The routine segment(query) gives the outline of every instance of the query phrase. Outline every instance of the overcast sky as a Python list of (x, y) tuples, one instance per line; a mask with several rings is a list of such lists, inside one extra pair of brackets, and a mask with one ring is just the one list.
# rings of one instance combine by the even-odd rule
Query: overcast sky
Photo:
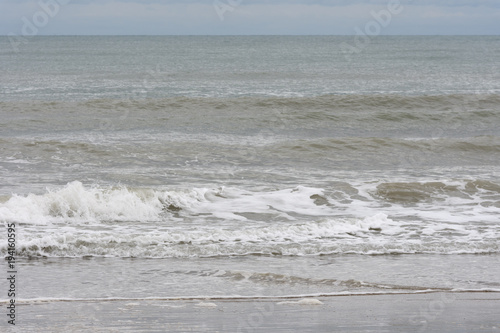
[[(415, 34), (434, 35), (477, 34), (500, 35), (500, 0), (381, 0), (212, 0), (9, 0), (0, 0), (0, 34), (72, 35), (76, 34), (101, 35), (235, 35), (243, 34), (340, 35), (348, 35), (370, 28), (378, 34), (398, 35)], [(374, 12), (380, 14), (380, 24), (375, 19)], [(392, 13), (388, 10), (393, 3)]]

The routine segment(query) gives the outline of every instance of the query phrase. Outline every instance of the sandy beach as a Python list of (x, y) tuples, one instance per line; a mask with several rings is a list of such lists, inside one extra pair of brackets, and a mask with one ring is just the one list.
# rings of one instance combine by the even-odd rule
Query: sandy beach
[[(500, 297), (499, 293), (483, 292), (467, 293), (436, 293), (322, 297), (301, 299), (296, 298), (242, 299), (141, 300), (133, 299), (102, 301), (43, 301), (19, 304), (17, 324), (14, 331), (11, 326), (9, 331), (30, 332), (500, 332)], [(2, 326), (4, 331), (7, 323), (3, 322)]]

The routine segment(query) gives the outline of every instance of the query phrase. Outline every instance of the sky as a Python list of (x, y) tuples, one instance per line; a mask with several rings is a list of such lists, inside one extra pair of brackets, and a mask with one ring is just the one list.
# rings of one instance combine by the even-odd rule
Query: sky
[(0, 0), (0, 35), (30, 36), (35, 35), (353, 35), (358, 34), (395, 35), (500, 35), (500, 0), (309, 0), (128, 0)]

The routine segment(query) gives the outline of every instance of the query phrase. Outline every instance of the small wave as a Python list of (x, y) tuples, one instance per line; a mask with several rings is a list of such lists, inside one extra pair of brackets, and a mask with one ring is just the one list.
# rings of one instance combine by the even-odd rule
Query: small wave
[(239, 271), (217, 271), (209, 274), (216, 277), (239, 281), (244, 280), (260, 284), (281, 285), (325, 286), (336, 287), (344, 287), (351, 291), (362, 288), (368, 289), (399, 290), (417, 291), (418, 290), (422, 291), (431, 290), (450, 291), (452, 288), (432, 288), (421, 286), (411, 286), (390, 284), (376, 283), (351, 279), (347, 280), (329, 279), (320, 279), (307, 277), (303, 277), (283, 274), (269, 273), (243, 272)]
[[(477, 234), (474, 230), (450, 234), (450, 230), (436, 230), (431, 234), (413, 231), (419, 227), (415, 224), (405, 225), (394, 222), (384, 223), (384, 217), (374, 217), (359, 221), (338, 221), (312, 222), (299, 225), (245, 228), (238, 230), (233, 230), (221, 228), (199, 229), (183, 231), (178, 230), (148, 231), (140, 228), (136, 231), (121, 228), (105, 231), (96, 228), (73, 230), (65, 228), (59, 228), (43, 233), (25, 233), (22, 239), (18, 240), (16, 248), (19, 257), (118, 257), (123, 258), (218, 257), (245, 256), (315, 256), (337, 254), (357, 254), (372, 255), (395, 254), (484, 254), (499, 253), (498, 231), (491, 230), (486, 234), (498, 234), (477, 239)], [(0, 246), (1, 254), (7, 254), (6, 246)]]
[[(230, 301), (239, 302), (265, 300), (274, 300), (278, 301), (285, 300), (295, 300), (310, 299), (320, 297), (336, 297), (359, 296), (370, 296), (416, 294), (427, 294), (443, 292), (460, 293), (500, 293), (500, 289), (492, 289), (488, 288), (476, 289), (454, 289), (450, 291), (446, 289), (432, 289), (410, 291), (371, 291), (353, 292), (349, 291), (332, 293), (320, 293), (274, 296), (264, 296), (260, 295), (252, 296), (215, 295), (180, 296), (166, 297), (137, 297), (133, 298), (123, 297), (97, 298), (24, 298), (16, 299), (16, 303), (23, 304), (36, 304), (64, 302), (86, 303), (107, 302), (120, 302), (163, 301)], [(0, 299), (0, 304), (7, 304), (10, 300), (4, 300)]]
[(222, 187), (218, 189), (197, 188), (166, 191), (151, 189), (135, 189), (122, 186), (113, 188), (85, 187), (80, 181), (73, 181), (63, 188), (54, 190), (49, 189), (47, 193), (42, 195), (30, 194), (26, 196), (14, 195), (6, 202), (0, 206), (0, 220), (17, 222), (29, 224), (45, 224), (53, 222), (67, 222), (130, 221), (160, 221), (169, 213), (183, 211), (187, 211), (191, 214), (209, 214), (219, 218), (228, 218), (238, 220), (246, 220), (243, 213), (248, 212), (265, 214), (271, 212), (293, 220), (293, 216), (288, 214), (304, 214), (310, 216), (324, 216), (333, 212), (328, 206), (316, 204), (317, 196), (322, 194), (323, 190), (301, 186), (291, 189), (255, 193), (237, 189)]
[[(197, 188), (170, 190), (139, 188), (85, 186), (76, 180), (62, 188), (49, 190), (44, 194), (3, 198), (0, 204), (0, 222), (16, 222), (24, 229), (17, 243), (18, 255), (26, 257), (82, 257), (89, 256), (155, 258), (179, 257), (256, 256), (311, 256), (353, 253), (358, 254), (449, 253), (499, 253), (500, 249), (498, 241), (500, 231), (495, 221), (499, 211), (495, 203), (500, 201), (500, 186), (492, 181), (478, 180), (449, 182), (383, 182), (357, 188), (346, 186), (344, 196), (335, 191), (303, 186), (280, 190), (265, 190), (251, 191), (234, 188)], [(409, 219), (399, 212), (409, 204), (421, 207), (411, 210), (415, 216)], [(1, 253), (6, 254), (6, 244), (0, 246)], [(355, 214), (344, 215), (347, 208)], [(457, 206), (450, 210), (449, 205)]]
[(438, 200), (444, 201), (453, 198), (469, 199), (472, 201), (473, 197), (478, 195), (493, 201), (500, 200), (500, 185), (489, 181), (477, 180), (460, 182), (454, 184), (439, 182), (396, 182), (382, 183), (378, 185), (376, 190), (375, 195), (390, 202), (408, 203), (425, 202), (432, 202)]
[(138, 191), (132, 192), (125, 188), (106, 189), (90, 188), (85, 188), (81, 182), (76, 181), (59, 190), (48, 190), (48, 194), (40, 195), (30, 194), (25, 197), (15, 195), (0, 207), (0, 220), (31, 224), (46, 224), (52, 222), (68, 221), (75, 220), (79, 221), (114, 220), (157, 220), (163, 208), (160, 202), (152, 191)]
[(277, 154), (298, 153), (311, 155), (311, 157), (321, 158), (338, 152), (352, 153), (357, 151), (370, 153), (376, 151), (382, 152), (393, 151), (400, 151), (406, 154), (419, 153), (421, 154), (466, 153), (496, 154), (500, 153), (500, 137), (490, 136), (482, 137), (460, 138), (438, 138), (411, 140), (403, 138), (367, 137), (368, 138), (356, 137), (326, 138), (302, 140), (291, 140), (275, 143), (266, 147)]
[[(159, 99), (98, 99), (78, 102), (60, 101), (53, 102), (33, 101), (0, 102), (2, 112), (18, 113), (20, 109), (25, 113), (32, 113), (38, 120), (40, 112), (44, 112), (44, 126), (60, 126), (66, 129), (69, 125), (84, 129), (95, 128), (107, 131), (118, 128), (131, 128), (148, 126), (155, 129), (159, 122), (163, 125), (168, 122), (176, 126), (194, 124), (200, 121), (205, 124), (209, 123), (213, 128), (231, 126), (237, 123), (239, 128), (246, 126), (268, 127), (293, 129), (300, 128), (305, 129), (318, 127), (323, 123), (344, 125), (351, 128), (357, 123), (391, 126), (392, 122), (400, 126), (415, 123), (429, 127), (429, 121), (436, 130), (451, 127), (459, 127), (464, 130), (470, 127), (485, 127), (489, 124), (499, 122), (500, 94), (479, 94), (429, 95), (413, 96), (390, 94), (332, 94), (310, 97), (265, 97), (261, 96), (216, 98), (212, 97), (175, 97)], [(27, 124), (24, 118), (13, 118), (10, 122), (20, 128), (31, 128), (40, 124)], [(75, 110), (72, 115), (76, 121), (68, 123), (64, 116), (68, 110)], [(90, 122), (89, 118), (103, 120)]]

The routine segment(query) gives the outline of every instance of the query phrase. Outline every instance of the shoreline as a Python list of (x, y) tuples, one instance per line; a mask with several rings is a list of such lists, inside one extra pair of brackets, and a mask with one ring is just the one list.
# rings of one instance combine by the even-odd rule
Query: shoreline
[[(295, 300), (319, 298), (354, 297), (395, 296), (404, 295), (421, 295), (443, 293), (453, 294), (494, 293), (498, 293), (500, 298), (500, 289), (463, 290), (458, 290), (431, 289), (412, 292), (377, 292), (355, 293), (321, 293), (315, 294), (293, 295), (271, 296), (209, 296), (205, 295), (195, 296), (152, 297), (137, 298), (131, 297), (89, 298), (52, 298), (48, 297), (44, 298), (24, 299), (20, 299), (16, 300), (16, 304), (25, 305), (29, 305), (41, 303), (70, 302), (109, 302), (142, 301), (166, 301), (170, 302), (181, 301), (200, 301), (209, 300), (214, 301), (245, 302), (252, 301)], [(9, 303), (9, 299), (0, 299), (0, 305)]]
[[(500, 318), (497, 313), (500, 308), (500, 292), (432, 292), (430, 293), (409, 293), (401, 294), (333, 296), (301, 297), (283, 297), (224, 299), (209, 298), (185, 299), (177, 300), (143, 299), (56, 301), (39, 301), (20, 304), (15, 328), (27, 332), (38, 332), (42, 331), (61, 332), (81, 331), (86, 332), (235, 332), (420, 332), (500, 332)], [(2, 329), (10, 326), (5, 319), (0, 325)]]

